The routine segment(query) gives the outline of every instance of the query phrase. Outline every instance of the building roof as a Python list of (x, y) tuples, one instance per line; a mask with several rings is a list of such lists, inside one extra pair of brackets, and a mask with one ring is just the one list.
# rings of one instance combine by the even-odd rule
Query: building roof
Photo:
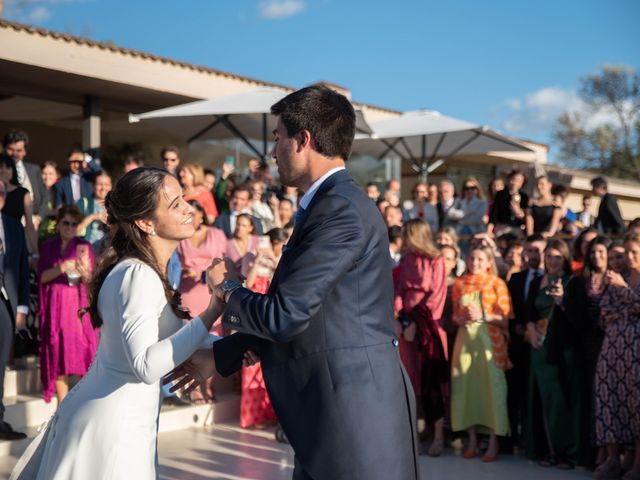
[[(55, 31), (11, 21), (0, 19), (0, 28), (4, 28), (64, 41), (103, 50), (115, 52), (133, 57), (176, 66), (200, 72), (213, 74), (219, 76), (251, 83), (262, 86), (268, 86), (282, 88), (288, 90), (295, 91), (294, 87), (283, 85), (233, 73), (205, 66), (177, 60), (134, 49), (119, 46), (112, 42), (102, 42), (83, 37)], [(366, 104), (361, 102), (354, 102), (356, 104), (392, 113), (400, 113), (398, 111), (370, 104)]]

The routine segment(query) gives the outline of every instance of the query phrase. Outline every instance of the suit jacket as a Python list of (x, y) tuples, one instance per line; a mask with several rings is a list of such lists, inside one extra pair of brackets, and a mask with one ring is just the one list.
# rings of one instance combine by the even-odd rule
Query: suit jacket
[(30, 181), (32, 187), (33, 213), (39, 215), (43, 215), (47, 210), (47, 200), (48, 202), (47, 190), (42, 180), (40, 167), (37, 165), (23, 161), (26, 173)]
[(527, 316), (527, 299), (525, 296), (525, 292), (526, 280), (529, 273), (529, 269), (527, 269), (513, 274), (508, 283), (508, 287), (512, 301), (514, 318), (509, 324), (518, 324), (526, 326)]
[(625, 230), (625, 225), (618, 206), (617, 199), (608, 193), (602, 197), (599, 208), (598, 215), (595, 225), (599, 232), (606, 234), (622, 234)]
[[(80, 194), (82, 198), (90, 197), (93, 193), (93, 185), (92, 187), (93, 178), (96, 174), (100, 173), (102, 169), (99, 161), (95, 160), (89, 162), (89, 169), (80, 174)], [(67, 175), (59, 180), (55, 185), (55, 207), (65, 204), (75, 204), (76, 202), (73, 198), (73, 194), (70, 175)]]
[[(231, 215), (230, 213), (223, 213), (217, 217), (214, 222), (214, 226), (224, 231), (225, 234), (228, 239), (232, 239), (234, 233), (231, 229), (231, 225), (230, 221)], [(262, 225), (260, 221), (257, 217), (250, 215), (254, 226), (254, 235), (262, 235), (263, 233)]]
[(28, 251), (23, 226), (16, 220), (5, 215), (0, 215), (3, 223), (5, 239), (5, 248), (4, 261), (1, 266), (0, 279), (4, 284), (11, 306), (14, 319), (18, 305), (29, 305), (29, 266)]
[[(393, 334), (393, 290), (387, 231), (375, 206), (343, 169), (324, 181), (297, 225), (275, 273), (268, 293), (262, 296), (241, 287), (231, 295), (222, 322), (234, 330), (260, 338), (260, 353), (264, 378), (273, 406), (296, 455), (296, 468), (304, 471), (300, 478), (343, 480), (417, 479), (414, 393), (400, 361), (398, 343)], [(214, 343), (214, 355), (229, 342), (237, 341), (231, 336)]]
[(450, 208), (445, 212), (444, 207), (441, 201), (436, 204), (436, 208), (438, 215), (438, 225), (439, 229), (449, 226), (456, 228), (460, 220), (464, 217), (464, 213), (461, 208), (460, 199), (455, 198)]

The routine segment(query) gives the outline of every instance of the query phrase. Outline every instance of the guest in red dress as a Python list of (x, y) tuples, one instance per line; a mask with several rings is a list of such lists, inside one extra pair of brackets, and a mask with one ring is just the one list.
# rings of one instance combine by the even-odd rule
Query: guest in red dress
[[(245, 429), (252, 426), (261, 427), (276, 420), (276, 416), (267, 392), (263, 377), (260, 362), (242, 369), (242, 382), (240, 416), (240, 426)], [(274, 273), (282, 254), (283, 247), (288, 238), (287, 230), (279, 228), (274, 228), (268, 232), (267, 237), (261, 237), (256, 256), (249, 269), (246, 282), (247, 287), (258, 293), (266, 294), (268, 290)]]
[(442, 453), (444, 442), (443, 434), (448, 392), (449, 374), (447, 359), (447, 335), (441, 324), (441, 320), (447, 292), (446, 271), (444, 260), (440, 252), (434, 244), (429, 226), (419, 218), (407, 222), (403, 228), (403, 242), (404, 254), (398, 267), (394, 306), (397, 319), (396, 330), (400, 343), (400, 355), (412, 383), (416, 395), (418, 408), (421, 409), (427, 424), (434, 426), (434, 440), (428, 450), (429, 455), (438, 456)]

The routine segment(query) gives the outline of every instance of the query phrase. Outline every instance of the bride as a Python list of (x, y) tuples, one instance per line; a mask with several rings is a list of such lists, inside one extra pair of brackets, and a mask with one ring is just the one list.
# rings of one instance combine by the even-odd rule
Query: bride
[[(224, 309), (214, 296), (206, 310), (183, 326), (183, 320), (189, 317), (179, 306), (179, 297), (170, 287), (166, 277), (165, 267), (178, 242), (194, 235), (192, 207), (184, 200), (179, 182), (164, 170), (153, 168), (138, 168), (123, 176), (105, 201), (113, 236), (110, 247), (99, 264), (91, 285), (89, 313), (96, 328), (100, 327), (100, 342), (94, 362), (88, 372), (61, 404), (45, 430), (32, 443), (14, 469), (10, 479), (62, 480), (113, 479), (155, 479), (157, 463), (157, 435), (162, 377), (184, 362), (199, 349), (208, 347), (217, 338), (207, 333)], [(207, 271), (207, 283), (214, 285), (222, 281), (224, 264), (215, 262)]]

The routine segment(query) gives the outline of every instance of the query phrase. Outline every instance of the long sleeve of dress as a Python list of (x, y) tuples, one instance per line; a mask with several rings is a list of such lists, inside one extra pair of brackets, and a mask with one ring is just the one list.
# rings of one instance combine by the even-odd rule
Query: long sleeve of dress
[(151, 268), (145, 265), (135, 264), (128, 268), (121, 285), (119, 295), (122, 300), (121, 337), (127, 359), (136, 377), (144, 383), (151, 384), (159, 380), (174, 368), (184, 362), (199, 348), (205, 348), (208, 332), (201, 319), (197, 317), (180, 328), (176, 332), (160, 341), (159, 318), (163, 310), (170, 307), (166, 301), (161, 280)]
[(441, 319), (447, 294), (446, 271), (443, 258), (439, 257), (432, 260), (422, 259), (423, 264), (429, 266), (424, 271), (430, 270), (430, 276), (425, 305), (430, 312), (432, 320), (438, 323)]
[(617, 288), (609, 286), (605, 291), (601, 300), (600, 309), (600, 322), (603, 329), (608, 324), (618, 321), (623, 315), (629, 321), (640, 321), (640, 292), (629, 287)]

